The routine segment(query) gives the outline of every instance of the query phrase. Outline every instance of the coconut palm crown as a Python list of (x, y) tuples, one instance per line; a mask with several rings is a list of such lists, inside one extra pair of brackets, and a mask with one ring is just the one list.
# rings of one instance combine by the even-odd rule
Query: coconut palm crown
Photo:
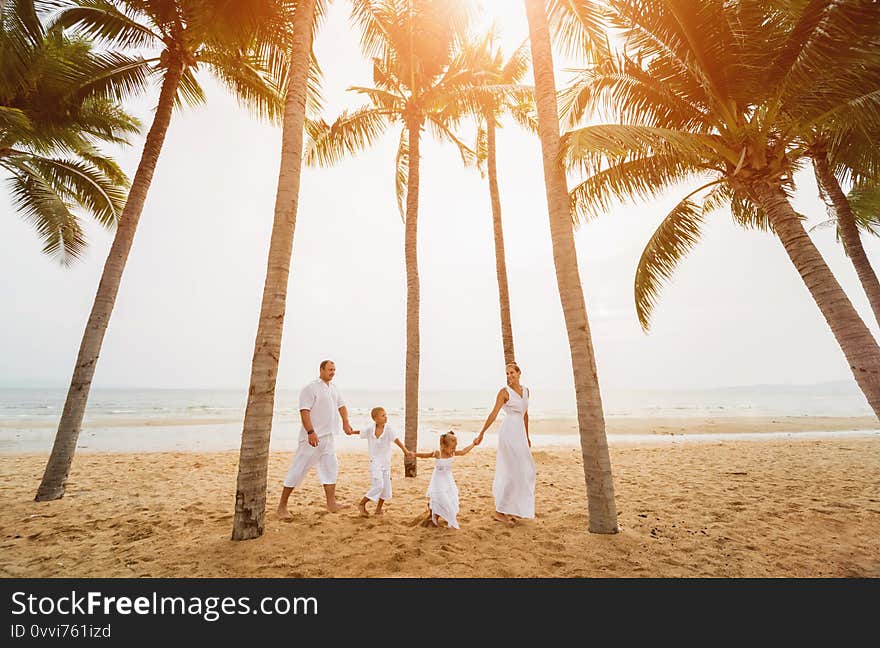
[(587, 218), (607, 209), (614, 198), (652, 198), (685, 182), (693, 187), (666, 217), (644, 249), (635, 277), (635, 302), (640, 323), (646, 331), (663, 282), (669, 279), (678, 262), (698, 241), (708, 214), (727, 205), (738, 224), (775, 233), (832, 330), (871, 406), (880, 415), (880, 349), (803, 228), (802, 219), (788, 201), (794, 189), (794, 172), (806, 161), (815, 131), (842, 131), (849, 125), (874, 129), (880, 121), (880, 28), (880, 3), (863, 0), (800, 2), (796, 20), (770, 3), (747, 0), (721, 3), (708, 0), (613, 0), (607, 4), (610, 20), (622, 44), (620, 50), (586, 71), (562, 101), (575, 120), (585, 111), (603, 111), (616, 117), (620, 123), (590, 125), (565, 135), (561, 155), (568, 168), (588, 176), (569, 193), (577, 218)]
[(95, 52), (88, 41), (57, 33), (45, 34), (34, 2), (4, 2), (0, 22), (0, 168), (7, 173), (13, 206), (32, 223), (43, 242), (43, 252), (68, 265), (82, 253), (87, 241), (77, 212), (86, 212), (107, 228), (114, 226), (123, 209), (128, 180), (118, 165), (98, 148), (101, 143), (128, 144), (126, 137), (139, 131), (139, 122), (118, 107), (111, 96), (106, 95), (106, 79), (121, 63), (130, 61), (127, 57)]

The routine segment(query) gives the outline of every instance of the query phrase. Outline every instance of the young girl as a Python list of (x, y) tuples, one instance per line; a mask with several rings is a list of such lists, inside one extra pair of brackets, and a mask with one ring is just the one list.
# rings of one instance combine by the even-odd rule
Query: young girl
[(456, 451), (457, 439), (453, 431), (440, 435), (440, 451), (416, 453), (417, 458), (436, 458), (435, 467), (426, 494), (429, 499), (430, 523), (434, 526), (438, 526), (437, 518), (441, 518), (446, 521), (449, 527), (459, 529), (456, 517), (459, 510), (459, 494), (451, 470), (451, 464), (453, 456), (463, 456), (476, 446), (472, 443), (462, 450)]

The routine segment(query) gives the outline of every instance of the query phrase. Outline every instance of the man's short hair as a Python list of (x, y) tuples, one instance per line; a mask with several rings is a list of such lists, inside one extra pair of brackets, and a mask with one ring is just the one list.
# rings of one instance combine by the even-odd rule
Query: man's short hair
[(333, 362), (332, 360), (324, 360), (320, 363), (320, 367), (318, 367), (322, 370), (325, 369), (326, 365)]

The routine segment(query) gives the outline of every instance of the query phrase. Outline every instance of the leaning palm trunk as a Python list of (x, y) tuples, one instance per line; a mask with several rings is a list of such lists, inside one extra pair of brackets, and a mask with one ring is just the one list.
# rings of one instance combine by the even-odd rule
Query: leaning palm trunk
[(877, 277), (864, 250), (851, 206), (839, 183), (831, 170), (826, 157), (822, 154), (818, 154), (813, 157), (814, 168), (822, 190), (830, 199), (836, 215), (841, 238), (846, 254), (850, 259), (856, 271), (862, 286), (867, 296), (876, 321), (880, 324), (880, 282)]
[(569, 341), (576, 394), (579, 430), (589, 507), (589, 531), (596, 533), (617, 533), (618, 527), (612, 473), (596, 367), (589, 326), (579, 274), (565, 174), (558, 158), (560, 134), (552, 54), (547, 17), (543, 0), (525, 0), (530, 37), (543, 164), (556, 275)]
[(833, 275), (805, 230), (798, 215), (791, 206), (781, 187), (762, 184), (754, 187), (754, 194), (760, 206), (768, 215), (774, 230), (830, 327), (849, 364), (855, 379), (876, 414), (880, 419), (880, 348)]
[(500, 194), (498, 186), (496, 162), (496, 134), (494, 120), (494, 115), (490, 114), (486, 116), (487, 128), (487, 164), (493, 223), (497, 279), (498, 283), (502, 339), (505, 364), (514, 362), (515, 358), (505, 254), (501, 214)]
[(85, 329), (52, 451), (36, 496), (36, 501), (48, 501), (63, 497), (99, 355), (137, 227), (172, 115), (175, 98), (183, 71), (183, 63), (169, 66), (164, 78), (154, 119), (145, 141), (143, 152), (104, 267), (90, 315)]
[[(411, 118), (407, 124), (409, 139), (409, 151), (407, 197), (405, 231), (405, 259), (407, 290), (406, 315), (405, 397), (405, 446), (415, 453), (418, 443), (418, 416), (420, 349), (419, 308), (420, 294), (417, 251), (417, 229), (419, 186), (420, 138), (421, 123)], [(417, 476), (417, 466), (414, 460), (405, 462), (405, 477), (413, 477)]]
[(288, 284), (300, 185), (309, 59), (312, 42), (312, 26), (316, 0), (303, 0), (297, 4), (292, 35), (290, 68), (282, 129), (282, 151), (266, 277), (252, 363), (251, 377), (241, 443), (232, 540), (252, 539), (262, 535), (264, 526), (269, 449), (277, 375), (280, 356)]

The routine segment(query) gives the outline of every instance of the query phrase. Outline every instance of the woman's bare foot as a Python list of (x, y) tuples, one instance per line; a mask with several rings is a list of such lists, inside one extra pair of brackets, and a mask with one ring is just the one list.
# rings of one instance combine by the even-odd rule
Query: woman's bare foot
[(382, 509), (376, 509), (375, 514), (377, 516), (383, 516), (384, 514), (384, 510)]
[(360, 512), (360, 516), (363, 517), (369, 517), (369, 512), (367, 511), (365, 503), (359, 503), (358, 505), (358, 509)]
[(509, 517), (502, 514), (498, 512), (494, 512), (493, 519), (502, 523), (509, 527), (514, 526), (515, 522)]
[(351, 504), (345, 504), (336, 503), (327, 505), (327, 510), (332, 513), (338, 512), (343, 509), (351, 508)]
[(288, 510), (286, 506), (279, 506), (277, 510), (277, 516), (283, 521), (292, 521), (293, 517)]

